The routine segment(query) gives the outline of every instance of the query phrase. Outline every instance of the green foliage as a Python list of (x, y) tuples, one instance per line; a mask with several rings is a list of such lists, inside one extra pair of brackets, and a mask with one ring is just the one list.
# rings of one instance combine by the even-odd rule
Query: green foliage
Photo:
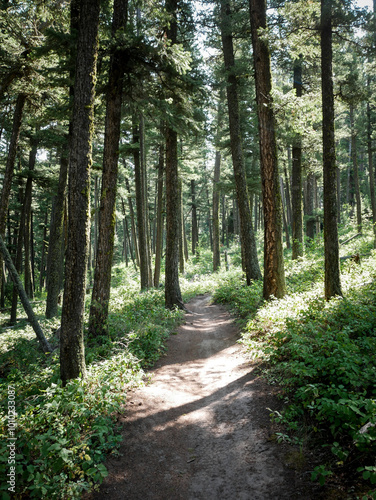
[(214, 294), (214, 299), (218, 302), (229, 303), (237, 312), (241, 318), (246, 318), (255, 313), (262, 302), (262, 282), (256, 282), (250, 287), (246, 286), (243, 274), (238, 268), (234, 268), (234, 269), (222, 275), (218, 283), (218, 287)]
[[(375, 372), (376, 346), (376, 285), (375, 278), (376, 252), (369, 250), (372, 246), (372, 231), (341, 247), (341, 253), (346, 256), (357, 250), (371, 256), (361, 259), (360, 265), (348, 260), (343, 260), (341, 277), (345, 298), (336, 298), (327, 303), (323, 296), (323, 257), (319, 245), (310, 246), (304, 258), (293, 262), (286, 260), (286, 274), (288, 294), (284, 299), (260, 302), (261, 291), (256, 284), (248, 289), (242, 285), (241, 274), (229, 273), (227, 279), (221, 281), (215, 293), (217, 300), (229, 302), (247, 322), (242, 339), (251, 357), (260, 359), (270, 383), (279, 385), (285, 404), (283, 412), (271, 411), (271, 417), (285, 428), (284, 432), (279, 433), (278, 440), (300, 444), (320, 443), (331, 451), (331, 460), (314, 468), (312, 478), (322, 484), (336, 472), (344, 469), (361, 474), (362, 478), (372, 484), (376, 484), (376, 469), (373, 462), (376, 452), (376, 395)], [(342, 241), (352, 235), (341, 235)]]
[[(16, 486), (17, 498), (80, 498), (82, 493), (100, 483), (107, 474), (103, 461), (108, 453), (115, 453), (121, 439), (116, 428), (117, 415), (122, 412), (129, 387), (141, 385), (144, 375), (142, 368), (150, 365), (165, 351), (164, 343), (169, 334), (181, 320), (182, 312), (178, 310), (172, 311), (164, 309), (164, 295), (162, 290), (152, 290), (141, 293), (133, 271), (126, 272), (125, 267), (114, 268), (113, 279), (114, 287), (110, 306), (109, 335), (98, 339), (86, 348), (88, 372), (86, 381), (73, 380), (63, 389), (59, 379), (59, 358), (57, 353), (47, 356), (40, 352), (30, 326), (21, 321), (18, 329), (8, 330), (2, 336), (0, 347), (0, 369), (3, 377), (0, 387), (1, 404), (0, 425), (0, 473), (1, 481), (0, 491), (6, 499), (8, 485), (5, 478), (9, 470), (7, 399), (7, 389), (10, 384), (14, 389), (17, 414), (16, 442)], [(59, 320), (41, 320), (45, 331), (57, 328)]]
[[(122, 352), (112, 358), (90, 368), (87, 380), (83, 381), (77, 380), (72, 381), (63, 389), (59, 383), (47, 383), (43, 378), (44, 373), (36, 369), (25, 378), (20, 371), (13, 370), (6, 381), (1, 384), (2, 400), (6, 405), (7, 399), (7, 388), (10, 383), (14, 389), (17, 409), (16, 448), (15, 462), (16, 466), (16, 489), (18, 498), (79, 498), (81, 493), (101, 481), (108, 473), (101, 463), (106, 453), (114, 449), (121, 439), (115, 429), (115, 414), (121, 410), (121, 406), (125, 401), (127, 386), (141, 378), (138, 362), (129, 352)], [(8, 435), (6, 409), (2, 407), (0, 428), (1, 440), (0, 476), (4, 478), (9, 470), (7, 440)], [(56, 379), (57, 358), (55, 355), (46, 371), (51, 379)], [(1, 482), (0, 491), (5, 492), (8, 486), (5, 481)]]

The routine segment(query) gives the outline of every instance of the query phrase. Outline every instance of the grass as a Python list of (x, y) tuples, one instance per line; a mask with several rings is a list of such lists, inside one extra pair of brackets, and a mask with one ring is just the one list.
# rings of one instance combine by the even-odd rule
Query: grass
[[(373, 489), (376, 482), (376, 385), (376, 286), (375, 282), (376, 254), (371, 250), (372, 238), (369, 230), (364, 237), (356, 239), (341, 247), (341, 256), (358, 253), (370, 255), (357, 264), (348, 259), (343, 261), (341, 278), (344, 296), (326, 303), (323, 298), (323, 258), (321, 244), (312, 245), (300, 261), (291, 262), (289, 251), (284, 254), (288, 294), (282, 299), (265, 302), (262, 298), (262, 282), (256, 282), (247, 288), (239, 265), (240, 259), (236, 244), (228, 250), (230, 270), (211, 273), (211, 251), (200, 248), (200, 254), (186, 263), (184, 275), (179, 278), (184, 302), (201, 293), (211, 292), (217, 301), (228, 303), (236, 313), (243, 333), (242, 340), (251, 357), (261, 360), (265, 376), (278, 387), (285, 404), (283, 413), (272, 412), (271, 417), (284, 426), (278, 440), (297, 443), (301, 446), (325, 447), (325, 461), (312, 470), (312, 478), (322, 484), (339, 474), (350, 473), (353, 481), (361, 481), (365, 492)], [(6, 476), (13, 465), (7, 460), (14, 458), (16, 493), (12, 498), (39, 498), (74, 499), (101, 482), (107, 473), (103, 463), (109, 453), (116, 454), (120, 439), (116, 421), (126, 402), (128, 389), (144, 382), (146, 369), (165, 352), (166, 340), (182, 319), (182, 312), (165, 310), (163, 288), (140, 292), (137, 272), (121, 264), (114, 267), (110, 308), (108, 335), (86, 346), (88, 379), (71, 381), (64, 390), (60, 385), (58, 352), (46, 356), (39, 350), (33, 331), (26, 321), (21, 319), (16, 327), (3, 329), (0, 339), (1, 410), (0, 421), (0, 493), (3, 499), (11, 498)], [(61, 320), (45, 320), (43, 297), (33, 305), (47, 336), (57, 343), (53, 335)], [(14, 453), (8, 446), (11, 429), (7, 415), (13, 400), (17, 410)], [(344, 239), (351, 235), (348, 224), (344, 232)], [(4, 325), (8, 319), (2, 315), (0, 321)]]

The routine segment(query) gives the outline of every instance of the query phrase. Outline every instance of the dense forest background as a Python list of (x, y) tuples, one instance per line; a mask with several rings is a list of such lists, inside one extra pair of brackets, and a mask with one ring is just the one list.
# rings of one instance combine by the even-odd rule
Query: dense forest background
[[(118, 442), (110, 415), (119, 409), (128, 385), (139, 383), (143, 370), (163, 352), (165, 338), (181, 320), (186, 301), (196, 293), (211, 291), (217, 299), (231, 304), (242, 319), (245, 344), (270, 365), (270, 378), (285, 387), (288, 412), (274, 417), (290, 429), (280, 440), (298, 440), (302, 416), (310, 414), (307, 424), (327, 435), (338, 466), (351, 466), (368, 483), (376, 483), (374, 460), (375, 394), (375, 320), (374, 249), (376, 244), (375, 155), (376, 92), (375, 69), (375, 4), (364, 10), (347, 0), (247, 2), (234, 1), (202, 2), (168, 0), (160, 5), (150, 1), (113, 0), (0, 1), (0, 169), (1, 181), (0, 222), (1, 252), (0, 301), (2, 328), (0, 369), (4, 402), (2, 436), (7, 436), (8, 386), (16, 388), (19, 435), (17, 453), (17, 493), (74, 498), (106, 474), (102, 459)], [(334, 471), (321, 463), (312, 475), (323, 484)], [(5, 443), (0, 470), (5, 475), (9, 467)], [(66, 438), (63, 421), (69, 413), (72, 436)], [(321, 331), (315, 341), (305, 334)], [(9, 485), (4, 481), (3, 498), (7, 498)]]

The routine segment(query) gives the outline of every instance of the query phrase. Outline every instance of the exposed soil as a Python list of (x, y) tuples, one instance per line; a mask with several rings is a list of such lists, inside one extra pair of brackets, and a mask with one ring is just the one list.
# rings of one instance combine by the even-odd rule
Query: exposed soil
[(317, 485), (311, 484), (308, 464), (297, 448), (277, 444), (272, 436), (275, 430), (270, 423), (268, 408), (277, 408), (281, 405), (275, 394), (275, 390), (256, 374), (256, 366), (248, 360), (238, 342), (239, 330), (224, 306), (211, 304), (209, 295), (200, 295), (186, 305), (191, 312), (186, 315), (185, 323), (169, 338), (167, 355), (160, 359), (151, 372), (151, 383), (129, 394), (124, 414), (121, 418), (123, 439), (119, 456), (109, 458), (106, 465), (110, 473), (96, 493), (84, 496), (86, 499), (139, 500), (239, 500), (311, 499), (328, 498)]

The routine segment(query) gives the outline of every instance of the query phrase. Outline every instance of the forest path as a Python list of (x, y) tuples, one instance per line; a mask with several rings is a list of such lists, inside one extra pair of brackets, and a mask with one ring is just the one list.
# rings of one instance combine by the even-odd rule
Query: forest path
[(254, 366), (247, 361), (238, 342), (239, 331), (225, 307), (210, 303), (210, 295), (200, 295), (186, 305), (191, 312), (186, 315), (185, 322), (168, 341), (168, 353), (158, 361), (151, 372), (152, 383), (129, 394), (125, 413), (121, 418), (123, 439), (119, 457), (110, 457), (106, 464), (109, 474), (97, 493), (84, 497), (89, 499), (134, 500), (239, 500), (311, 499), (320, 497), (312, 494), (312, 486), (307, 475), (287, 466), (292, 449), (276, 444), (270, 437), (269, 408), (279, 404), (265, 381), (254, 373)]

